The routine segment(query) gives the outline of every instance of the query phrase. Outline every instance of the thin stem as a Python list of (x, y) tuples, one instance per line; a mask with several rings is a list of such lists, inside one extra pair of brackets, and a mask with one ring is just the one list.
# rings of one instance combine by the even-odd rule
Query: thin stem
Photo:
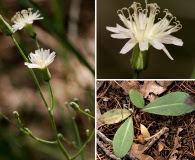
[(25, 61), (25, 62), (29, 62), (24, 53), (17, 42), (13, 36), (13, 34), (11, 37), (17, 48), (21, 54), (23, 58)]
[[(44, 97), (41, 89), (37, 78), (34, 72), (30, 67), (29, 69), (32, 75), (36, 85), (38, 89), (39, 93), (41, 97), (44, 102), (45, 105), (48, 109), (48, 105)], [(21, 54), (23, 58), (25, 61), (25, 62), (29, 62), (24, 53), (17, 42), (13, 36), (11, 36), (11, 37), (15, 44), (17, 48)]]
[(40, 46), (38, 42), (37, 37), (34, 38), (37, 49), (40, 49)]
[(73, 160), (79, 155), (80, 155), (81, 151), (82, 153), (83, 151), (86, 146), (92, 139), (95, 133), (95, 129), (94, 129), (90, 136), (86, 141), (83, 146), (78, 152), (79, 153), (77, 153), (70, 159)]
[(50, 94), (50, 106), (49, 110), (53, 110), (54, 104), (54, 98), (53, 93), (50, 82), (48, 82), (48, 86)]
[(53, 110), (48, 110), (49, 116), (50, 114), (50, 119), (51, 121), (54, 134), (57, 141), (57, 143), (60, 149), (64, 155), (67, 159), (68, 160), (70, 160), (70, 157), (65, 149), (62, 144), (58, 135), (56, 126), (52, 111)]
[(95, 117), (82, 110), (80, 108), (77, 110), (84, 114), (93, 119), (95, 119)]
[[(77, 124), (75, 120), (77, 111), (76, 110), (72, 119), (75, 132), (77, 141), (77, 142), (80, 149), (82, 145), (80, 136)], [(82, 160), (84, 160), (84, 155), (82, 151), (81, 154)]]
[(62, 144), (60, 140), (60, 136), (59, 138), (58, 134), (55, 121), (53, 116), (53, 112), (52, 111), (54, 107), (54, 100), (53, 93), (50, 82), (47, 83), (49, 89), (51, 102), (50, 106), (52, 107), (48, 108), (48, 111), (52, 125), (53, 131), (57, 141), (58, 145), (60, 149), (64, 155), (68, 160), (70, 159), (70, 157), (65, 149)]
[(139, 72), (133, 71), (133, 79), (137, 79), (139, 76)]
[(0, 115), (11, 124), (16, 128), (27, 135), (40, 142), (50, 144), (56, 144), (56, 141), (48, 141), (37, 137), (31, 134), (28, 134), (25, 130), (25, 129), (20, 127), (14, 123), (6, 116), (2, 113), (0, 111)]

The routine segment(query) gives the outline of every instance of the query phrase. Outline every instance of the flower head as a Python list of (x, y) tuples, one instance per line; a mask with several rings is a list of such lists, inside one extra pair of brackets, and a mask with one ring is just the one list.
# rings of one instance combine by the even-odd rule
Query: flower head
[(159, 50), (163, 50), (170, 59), (173, 60), (173, 59), (164, 45), (165, 44), (172, 44), (180, 46), (184, 45), (183, 44), (182, 40), (170, 35), (172, 33), (177, 31), (183, 27), (177, 19), (176, 21), (176, 17), (171, 14), (167, 9), (164, 10), (165, 14), (164, 18), (160, 18), (157, 20), (155, 20), (156, 16), (160, 11), (160, 7), (155, 3), (148, 4), (146, 0), (146, 5), (145, 9), (142, 9), (141, 4), (136, 2), (135, 2), (128, 8), (123, 8), (117, 12), (120, 19), (124, 24), (126, 28), (123, 27), (117, 24), (116, 27), (107, 27), (107, 31), (108, 30), (114, 33), (115, 34), (111, 34), (112, 39), (113, 38), (122, 39), (130, 39), (124, 46), (120, 52), (120, 53), (124, 54), (131, 50), (136, 44), (139, 44), (140, 51), (147, 51), (150, 45)]
[(35, 68), (44, 69), (50, 64), (54, 61), (55, 53), (56, 52), (52, 52), (50, 55), (50, 51), (49, 49), (47, 50), (39, 49), (41, 50), (36, 50), (34, 55), (34, 53), (30, 53), (29, 58), (29, 59), (32, 63), (25, 62), (24, 64), (28, 66), (30, 68)]
[(44, 18), (39, 16), (41, 15), (37, 13), (40, 11), (38, 11), (34, 13), (32, 13), (32, 8), (27, 9), (29, 10), (22, 10), (21, 12), (17, 12), (12, 18), (11, 20), (14, 24), (13, 26), (12, 24), (13, 31), (16, 32), (18, 30), (20, 30), (26, 26), (26, 25), (31, 24), (32, 24), (34, 20), (39, 20)]

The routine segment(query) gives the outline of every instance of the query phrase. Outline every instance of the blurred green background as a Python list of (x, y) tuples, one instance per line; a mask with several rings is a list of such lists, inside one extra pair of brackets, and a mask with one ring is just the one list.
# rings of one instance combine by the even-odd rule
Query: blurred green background
[[(72, 116), (64, 105), (64, 102), (71, 102), (75, 97), (79, 99), (79, 104), (82, 109), (89, 108), (94, 116), (95, 103), (94, 102), (94, 62), (95, 52), (94, 48), (95, 44), (94, 32), (95, 6), (95, 1), (87, 0), (9, 0), (0, 0), (0, 13), (9, 24), (12, 16), (18, 11), (32, 7), (34, 11), (39, 10), (44, 19), (39, 21), (34, 21), (34, 26), (37, 33), (37, 37), (41, 47), (45, 49), (49, 49), (56, 52), (56, 57), (53, 63), (49, 66), (52, 77), (51, 82), (54, 93), (55, 103), (54, 116), (56, 120), (58, 131), (71, 141), (75, 140), (75, 134), (71, 120)], [(45, 139), (52, 140), (54, 139), (50, 121), (47, 111), (40, 97), (36, 87), (27, 67), (25, 66), (22, 58), (10, 37), (6, 37), (0, 30), (0, 42), (1, 40), (0, 50), (0, 111), (17, 123), (17, 121), (12, 114), (15, 110), (19, 112), (21, 118), (25, 126), (29, 128), (35, 136)], [(64, 159), (61, 153), (55, 145), (47, 145), (37, 142), (19, 131), (1, 117), (0, 118), (0, 160), (55, 160)], [(26, 55), (36, 50), (34, 40), (30, 39), (25, 31), (21, 30), (14, 34), (15, 37)], [(84, 143), (87, 137), (85, 131), (88, 126), (88, 118), (79, 113), (76, 119), (81, 135), (82, 142)], [(94, 138), (84, 152), (87, 160), (94, 159)], [(44, 94), (49, 101), (47, 89), (38, 72), (35, 71), (38, 75)], [(75, 153), (74, 146), (64, 143), (72, 155)], [(94, 121), (92, 121), (91, 128), (94, 128)]]
[[(182, 47), (171, 45), (166, 45), (168, 50), (174, 59), (174, 61), (170, 60), (163, 51), (156, 50), (152, 46), (150, 49), (150, 60), (148, 69), (140, 74), (140, 78), (148, 79), (152, 78), (157, 79), (182, 79), (195, 78), (195, 42), (194, 38), (195, 32), (195, 0), (182, 1), (184, 0), (170, 0), (172, 1), (164, 0), (148, 0), (148, 3), (156, 3), (160, 6), (161, 12), (157, 17), (164, 17), (163, 10), (167, 8), (182, 24), (183, 28), (177, 32), (172, 34), (172, 35), (177, 37), (183, 40), (184, 44)], [(119, 53), (122, 48), (128, 40), (128, 39), (123, 40), (111, 38), (110, 35), (112, 33), (106, 30), (106, 26), (115, 27), (117, 23), (124, 27), (122, 22), (119, 18), (116, 11), (124, 7), (128, 7), (135, 1), (131, 0), (125, 0), (121, 1), (117, 0), (98, 0), (97, 3), (97, 78), (110, 79), (125, 79), (132, 78), (132, 72), (131, 68), (130, 63), (131, 54), (132, 50), (128, 53), (124, 55), (120, 54)], [(145, 6), (145, 0), (136, 0), (140, 2), (144, 8)]]

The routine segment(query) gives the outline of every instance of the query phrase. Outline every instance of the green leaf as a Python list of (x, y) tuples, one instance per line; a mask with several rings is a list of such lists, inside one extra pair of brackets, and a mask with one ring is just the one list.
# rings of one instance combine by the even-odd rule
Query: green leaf
[(171, 93), (166, 95), (155, 100), (143, 108), (142, 111), (146, 112), (160, 115), (173, 116), (178, 116), (184, 114), (189, 113), (195, 110), (195, 103), (190, 96), (190, 95), (184, 92), (173, 92)]
[(99, 121), (103, 122), (101, 123), (110, 124), (114, 124), (119, 122), (125, 119), (131, 115), (131, 111), (127, 109), (113, 109), (111, 110), (110, 110), (100, 116)]
[(127, 119), (120, 127), (117, 131), (114, 137), (113, 142), (113, 146), (114, 152), (117, 157), (121, 158), (125, 156), (129, 150), (132, 144), (134, 135), (133, 125), (133, 121), (131, 117)]
[(131, 89), (129, 93), (130, 99), (133, 104), (134, 105), (139, 108), (143, 108), (144, 106), (144, 101), (143, 97), (138, 91)]

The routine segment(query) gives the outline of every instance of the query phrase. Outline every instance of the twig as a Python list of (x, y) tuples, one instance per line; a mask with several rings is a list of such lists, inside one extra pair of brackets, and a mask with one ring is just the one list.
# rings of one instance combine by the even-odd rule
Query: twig
[(163, 127), (159, 132), (152, 136), (152, 139), (149, 141), (148, 142), (145, 146), (145, 148), (144, 152), (146, 152), (159, 138), (160, 140), (160, 137), (164, 134), (169, 131), (169, 128), (165, 127)]
[(110, 144), (112, 147), (112, 141), (108, 138), (102, 133), (98, 130), (97, 131), (97, 135), (106, 143)]
[[(108, 138), (102, 133), (98, 130), (97, 131), (97, 135), (106, 143), (110, 144), (112, 147), (112, 140), (111, 140)], [(132, 153), (128, 152), (126, 156), (132, 160), (138, 160)], [(107, 150), (101, 143), (101, 145), (97, 144), (100, 146), (100, 149), (101, 147), (104, 152), (104, 148), (103, 150), (102, 146)], [(111, 154), (108, 155), (111, 159), (112, 157), (109, 156)], [(98, 139), (97, 141), (99, 141)]]
[(115, 154), (110, 153), (110, 151), (107, 151), (109, 150), (105, 147), (104, 146), (99, 140), (100, 139), (97, 139), (97, 143), (101, 149), (105, 152), (106, 155), (115, 160), (122, 160), (114, 155)]

